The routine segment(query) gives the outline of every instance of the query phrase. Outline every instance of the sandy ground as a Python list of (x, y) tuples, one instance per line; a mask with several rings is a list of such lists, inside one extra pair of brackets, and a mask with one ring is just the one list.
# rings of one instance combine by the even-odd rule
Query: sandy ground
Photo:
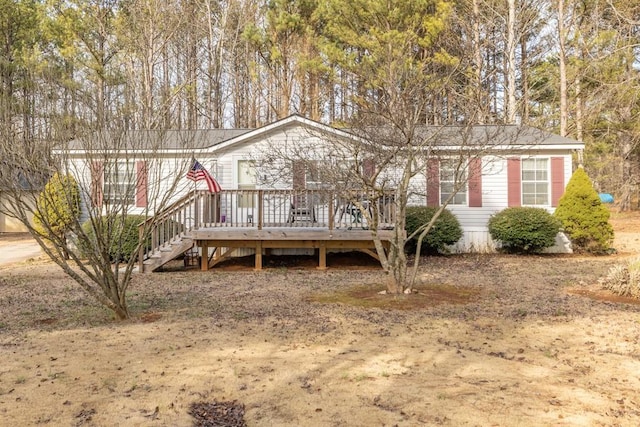
[(0, 425), (105, 426), (191, 426), (194, 419), (187, 413), (192, 402), (237, 401), (245, 406), (248, 426), (637, 426), (640, 419), (640, 306), (632, 301), (616, 298), (598, 289), (597, 280), (614, 264), (640, 252), (640, 215), (616, 217), (618, 254), (610, 257), (485, 255), (425, 258), (421, 269), (420, 303), (407, 310), (345, 304), (345, 291), (354, 290), (364, 302), (379, 302), (383, 273), (369, 263), (350, 270), (338, 267), (323, 271), (284, 264), (259, 272), (239, 268), (206, 272), (180, 270), (136, 276), (129, 300), (136, 319), (118, 324), (50, 263), (35, 260), (0, 268)]

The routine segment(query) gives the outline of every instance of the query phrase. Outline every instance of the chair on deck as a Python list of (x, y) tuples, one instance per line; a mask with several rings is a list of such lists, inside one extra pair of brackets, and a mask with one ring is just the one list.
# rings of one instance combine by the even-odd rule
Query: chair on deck
[[(337, 218), (338, 228), (340, 228), (340, 223), (348, 228), (346, 229), (359, 228), (368, 229), (366, 223), (366, 219), (360, 207), (353, 202), (346, 199), (341, 206), (336, 206), (336, 213), (340, 213), (335, 217)], [(373, 213), (368, 201), (364, 200), (361, 203), (363, 207), (371, 217)]]
[(289, 216), (288, 223), (293, 223), (297, 221), (312, 222), (316, 222), (315, 209), (311, 200), (311, 196), (307, 194), (302, 194), (300, 195), (294, 195), (292, 198)]

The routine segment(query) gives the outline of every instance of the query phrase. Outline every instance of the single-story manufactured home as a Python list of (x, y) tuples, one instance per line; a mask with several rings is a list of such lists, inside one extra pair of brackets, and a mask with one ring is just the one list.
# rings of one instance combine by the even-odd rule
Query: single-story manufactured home
[[(256, 129), (239, 129), (143, 131), (98, 134), (72, 141), (60, 154), (67, 158), (70, 170), (84, 189), (86, 207), (98, 208), (124, 202), (131, 212), (155, 217), (152, 245), (141, 256), (145, 270), (153, 270), (168, 259), (197, 245), (202, 256), (202, 268), (206, 269), (232, 254), (256, 253), (256, 268), (260, 267), (262, 254), (268, 251), (311, 250), (319, 254), (319, 267), (326, 266), (326, 250), (359, 249), (375, 255), (372, 234), (383, 241), (389, 241), (394, 227), (395, 192), (409, 156), (412, 168), (408, 204), (437, 206), (445, 202), (460, 221), (464, 235), (452, 250), (489, 252), (496, 247), (488, 234), (487, 223), (491, 215), (510, 206), (534, 206), (554, 210), (574, 169), (573, 156), (585, 148), (582, 142), (529, 127), (516, 125), (426, 126), (417, 128), (414, 137), (404, 147), (383, 130), (379, 130), (380, 141), (368, 140), (356, 131), (337, 128), (295, 115)], [(195, 160), (216, 180), (222, 190), (214, 193), (207, 190), (206, 180), (191, 180), (186, 177)]]

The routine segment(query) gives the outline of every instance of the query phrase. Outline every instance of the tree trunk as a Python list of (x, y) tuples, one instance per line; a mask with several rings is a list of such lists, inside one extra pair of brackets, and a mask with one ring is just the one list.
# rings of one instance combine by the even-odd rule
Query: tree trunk
[(521, 119), (523, 125), (528, 125), (530, 113), (529, 88), (529, 78), (527, 42), (529, 34), (527, 32), (520, 44), (521, 50), (521, 65), (520, 69), (521, 75), (522, 107), (521, 112), (522, 117)]
[(558, 18), (559, 57), (560, 101), (560, 136), (567, 136), (568, 109), (567, 104), (567, 81), (566, 58), (566, 32), (564, 18), (565, 20), (564, 0), (558, 0), (557, 12)]
[(506, 107), (506, 124), (514, 124), (516, 120), (516, 49), (516, 42), (515, 38), (516, 28), (515, 0), (508, 0), (507, 38), (506, 47), (507, 52), (506, 69), (507, 92)]
[(480, 22), (480, 12), (478, 2), (478, 0), (473, 0), (473, 23), (472, 27), (473, 37), (474, 78), (474, 101), (478, 108), (479, 113), (477, 117), (478, 124), (484, 124), (487, 118), (486, 109), (479, 106), (485, 105), (484, 104), (482, 99), (484, 94), (482, 82), (483, 59), (481, 47)]

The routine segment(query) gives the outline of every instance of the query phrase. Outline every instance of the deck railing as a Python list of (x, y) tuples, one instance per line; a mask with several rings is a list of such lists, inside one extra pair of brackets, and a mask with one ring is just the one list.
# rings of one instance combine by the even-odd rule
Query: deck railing
[(373, 195), (363, 191), (341, 196), (328, 190), (226, 190), (216, 194), (202, 192), (196, 198), (195, 214), (196, 220), (195, 228), (236, 227), (251, 227), (259, 229), (270, 227), (317, 227), (330, 229), (339, 228), (369, 228), (373, 220), (379, 229), (393, 227), (395, 211), (394, 198), (392, 194)]
[(170, 245), (175, 240), (189, 234), (193, 229), (229, 227), (242, 227), (262, 229), (272, 227), (307, 227), (331, 229), (366, 229), (374, 226), (379, 229), (393, 228), (395, 213), (394, 195), (390, 193), (374, 193), (366, 191), (353, 191), (341, 194), (332, 191), (304, 189), (305, 190), (224, 190), (219, 193), (210, 193), (202, 190), (191, 192), (143, 224), (140, 229), (142, 234), (145, 225), (151, 227), (151, 237), (141, 250), (139, 259), (143, 260), (152, 253)]

